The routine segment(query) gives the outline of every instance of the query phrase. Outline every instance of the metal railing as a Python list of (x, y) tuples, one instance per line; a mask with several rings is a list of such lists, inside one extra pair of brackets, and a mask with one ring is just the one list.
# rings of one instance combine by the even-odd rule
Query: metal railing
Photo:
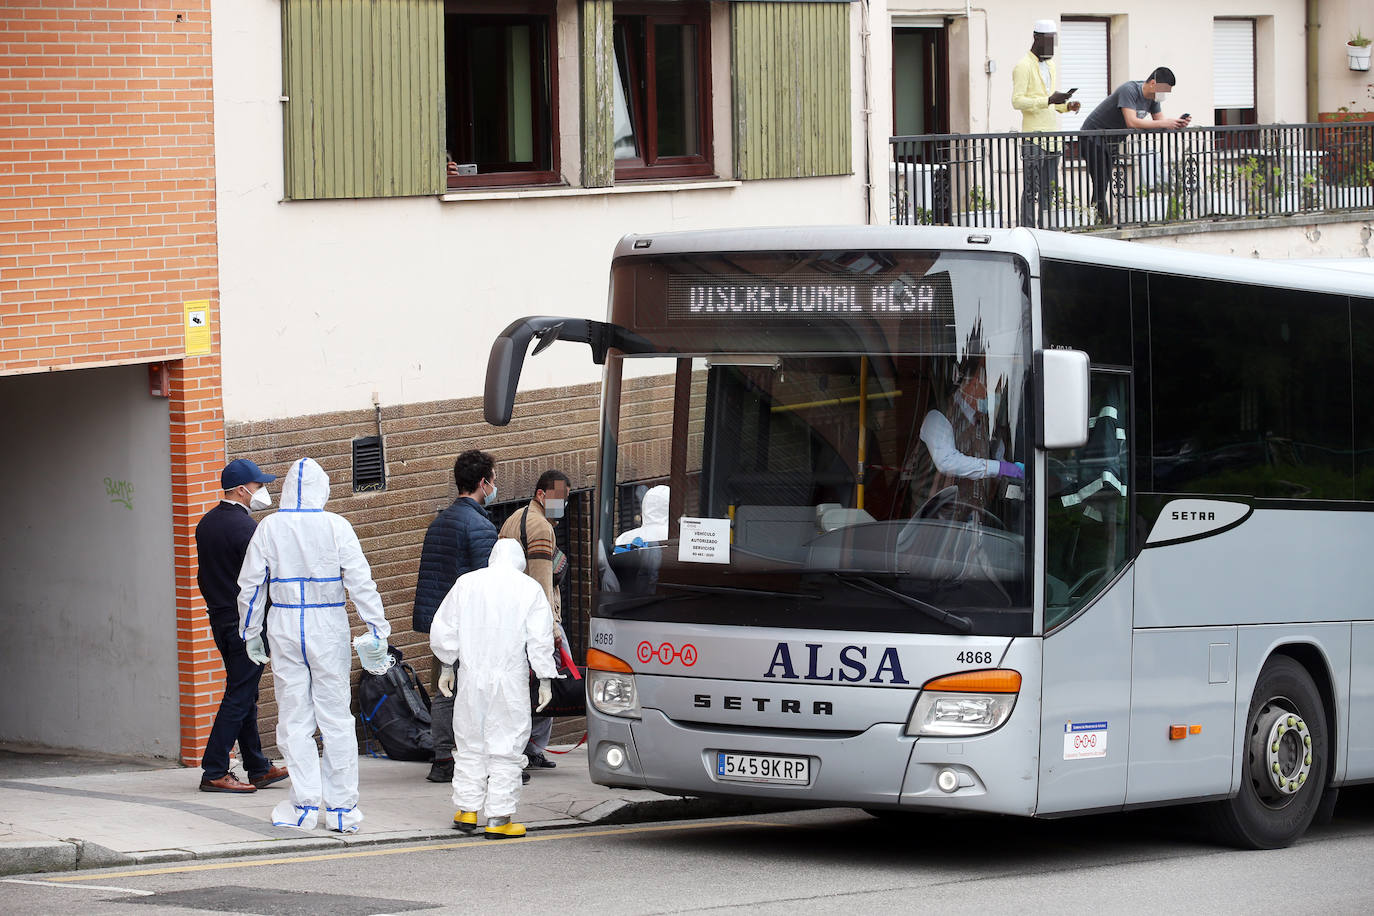
[(1028, 226), (1066, 230), (1135, 226), (1205, 219), (1263, 218), (1282, 215), (1374, 208), (1374, 121), (1288, 125), (1250, 125), (1163, 130), (928, 135), (892, 138), (889, 174), (889, 210), (892, 223), (995, 227)]

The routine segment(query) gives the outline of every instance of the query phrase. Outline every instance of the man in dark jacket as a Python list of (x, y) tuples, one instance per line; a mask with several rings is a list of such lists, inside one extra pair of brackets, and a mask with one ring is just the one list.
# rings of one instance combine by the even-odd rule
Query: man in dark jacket
[[(235, 459), (220, 474), (224, 497), (200, 521), (195, 531), (198, 559), (198, 584), (205, 602), (215, 642), (221, 655), (226, 673), (225, 692), (203, 754), (201, 791), (248, 793), (286, 779), (287, 769), (274, 765), (263, 755), (257, 721), (257, 697), (263, 667), (249, 659), (238, 626), (238, 578), (246, 551), (257, 525), (249, 510), (264, 510), (272, 504), (266, 487), (276, 476), (264, 473), (251, 459)], [(229, 754), (236, 740), (248, 780), (245, 784), (229, 771)]]
[[(484, 506), (494, 501), (497, 491), (494, 481), (494, 458), (489, 454), (473, 449), (457, 455), (453, 470), (458, 496), (451, 505), (439, 513), (427, 530), (422, 549), (413, 610), (413, 629), (418, 633), (429, 633), (437, 609), (459, 577), (475, 569), (485, 568), (498, 533)], [(436, 658), (432, 663), (431, 691), (434, 755), (432, 767), (426, 778), (432, 782), (450, 782), (453, 777), (453, 699), (437, 691), (437, 679), (443, 663)]]

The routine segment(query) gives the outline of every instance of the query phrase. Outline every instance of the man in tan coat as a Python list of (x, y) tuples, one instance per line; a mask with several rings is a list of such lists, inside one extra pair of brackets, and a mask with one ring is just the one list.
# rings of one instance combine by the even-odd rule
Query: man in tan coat
[[(511, 538), (520, 542), (525, 553), (526, 565), (525, 573), (541, 585), (553, 611), (554, 623), (555, 655), (562, 647), (561, 604), (559, 591), (555, 586), (555, 559), (559, 554), (553, 522), (563, 517), (571, 483), (566, 474), (557, 470), (548, 470), (538, 478), (534, 497), (525, 508), (517, 511), (505, 522), (499, 533), (499, 538)], [(551, 736), (553, 718), (546, 716), (535, 716), (532, 721), (531, 736), (525, 750), (531, 767), (552, 768), (557, 765), (544, 754)]]

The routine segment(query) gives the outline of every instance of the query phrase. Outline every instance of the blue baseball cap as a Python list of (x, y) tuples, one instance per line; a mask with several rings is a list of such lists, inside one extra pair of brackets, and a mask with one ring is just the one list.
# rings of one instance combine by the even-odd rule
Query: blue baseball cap
[(253, 460), (239, 458), (232, 461), (225, 467), (221, 474), (222, 489), (227, 491), (250, 482), (257, 482), (263, 484), (269, 483), (276, 479), (275, 475), (265, 474)]

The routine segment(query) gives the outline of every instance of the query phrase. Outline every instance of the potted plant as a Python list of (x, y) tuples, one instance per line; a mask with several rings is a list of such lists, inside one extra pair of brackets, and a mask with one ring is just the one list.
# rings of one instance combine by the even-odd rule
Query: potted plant
[(1370, 70), (1371, 48), (1371, 39), (1363, 35), (1360, 29), (1355, 34), (1347, 43), (1348, 64), (1350, 69), (1354, 71), (1366, 71)]

